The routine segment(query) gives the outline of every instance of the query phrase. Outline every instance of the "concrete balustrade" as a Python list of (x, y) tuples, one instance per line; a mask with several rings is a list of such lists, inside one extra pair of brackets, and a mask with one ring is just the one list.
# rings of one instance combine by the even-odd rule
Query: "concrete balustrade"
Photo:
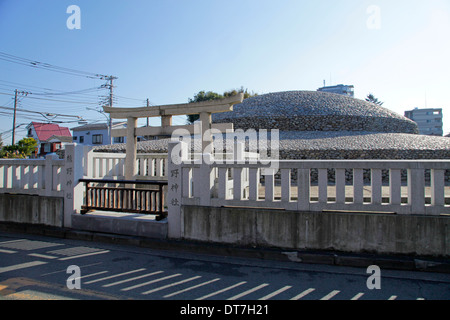
[[(182, 186), (183, 205), (209, 205), (215, 207), (224, 207), (229, 206), (266, 208), (305, 211), (339, 211), (378, 212), (404, 214), (431, 215), (450, 214), (450, 207), (445, 200), (450, 198), (450, 185), (446, 187), (445, 171), (450, 169), (450, 160), (425, 160), (421, 161), (383, 160), (378, 161), (356, 160), (347, 161), (335, 160), (330, 161), (282, 160), (277, 162), (279, 170), (270, 169), (260, 164), (244, 164), (237, 161), (232, 162), (207, 164), (193, 161), (185, 161), (180, 166), (184, 178)], [(369, 185), (363, 183), (363, 169), (371, 170), (371, 180)], [(312, 169), (318, 169), (318, 183), (311, 183), (310, 174)], [(383, 185), (382, 177), (382, 170), (389, 170), (389, 185)], [(331, 169), (335, 171), (335, 183), (329, 183), (326, 172)], [(400, 170), (407, 170), (408, 175), (407, 184), (402, 186)], [(345, 170), (353, 170), (353, 183), (346, 182)], [(431, 185), (427, 186), (425, 182), (425, 171), (430, 169)], [(297, 180), (292, 179), (295, 172)], [(281, 179), (274, 179), (277, 175)], [(231, 171), (232, 175), (227, 174)]]
[[(119, 153), (102, 153), (90, 151), (87, 154), (87, 161), (88, 165), (85, 168), (85, 176), (96, 179), (98, 178), (113, 179), (125, 179), (125, 163), (126, 155)], [(136, 179), (143, 180), (167, 180), (167, 154), (137, 154), (136, 161), (137, 174), (135, 176)]]
[(15, 193), (48, 196), (62, 196), (64, 188), (62, 184), (62, 168), (64, 167), (65, 161), (58, 158), (52, 155), (48, 155), (45, 159), (0, 159), (0, 193)]

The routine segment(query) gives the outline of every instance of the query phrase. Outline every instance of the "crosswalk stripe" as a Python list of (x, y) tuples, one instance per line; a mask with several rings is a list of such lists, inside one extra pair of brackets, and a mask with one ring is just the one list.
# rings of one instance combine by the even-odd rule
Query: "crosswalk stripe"
[(208, 298), (219, 294), (230, 290), (234, 288), (242, 285), (248, 282), (244, 281), (243, 281), (241, 282), (228, 287), (214, 292), (196, 299), (197, 300), (203, 300)]
[(177, 277), (183, 275), (179, 273), (177, 274), (175, 274), (160, 278), (156, 279), (143, 283), (121, 289), (121, 291), (127, 291), (131, 290), (154, 283), (158, 282), (172, 278)]
[(134, 270), (126, 272), (123, 273), (110, 276), (98, 279), (87, 282), (84, 284), (90, 284), (102, 281), (107, 280), (118, 277), (134, 273), (146, 270), (145, 268), (141, 268), (141, 269)]
[(51, 259), (55, 259), (58, 257), (47, 255), (35, 253), (30, 253), (32, 254), (28, 254), (28, 256), (31, 256), (39, 258)]
[(10, 254), (17, 253), (17, 251), (8, 250), (4, 249), (0, 249), (0, 253), (5, 253)]
[(267, 300), (287, 290), (293, 287), (291, 286), (286, 286), (282, 288), (259, 299), (257, 300)]
[(102, 286), (105, 287), (109, 287), (128, 282), (140, 279), (151, 276), (162, 273), (165, 271), (158, 271), (151, 273), (127, 279), (111, 283)]
[(25, 239), (19, 239), (17, 240), (12, 240), (0, 242), (0, 246), (5, 244), (17, 242), (22, 242), (27, 240)]
[(75, 259), (90, 256), (95, 255), (102, 254), (110, 252), (109, 250), (107, 250), (103, 251), (95, 252), (83, 254), (75, 256), (72, 256), (60, 258), (58, 260), (64, 261), (67, 260)]
[(215, 279), (201, 283), (191, 287), (186, 288), (170, 294), (164, 296), (164, 298), (168, 298), (182, 293), (185, 292), (201, 287), (217, 281), (221, 279), (219, 278), (217, 278)]
[(1, 267), (0, 269), (0, 273), (4, 273), (6, 272), (13, 271), (26, 268), (32, 267), (40, 265), (47, 264), (47, 262), (39, 261), (33, 261), (31, 262), (30, 262), (19, 264), (14, 265), (6, 267)]
[(358, 294), (354, 296), (351, 300), (357, 300), (365, 294), (363, 293), (358, 293)]
[(87, 278), (94, 276), (96, 276), (102, 274), (108, 273), (110, 271), (103, 271), (99, 272), (91, 274), (85, 275), (80, 277), (80, 279)]
[(331, 292), (327, 295), (320, 299), (321, 300), (328, 300), (332, 298), (340, 292), (339, 290), (335, 290)]
[(315, 291), (315, 288), (310, 288), (306, 290), (296, 296), (295, 296), (289, 300), (298, 300), (302, 298), (312, 292)]
[(169, 284), (164, 286), (147, 291), (142, 293), (143, 294), (148, 294), (165, 289), (171, 287), (181, 284), (191, 281), (192, 281), (196, 279), (201, 278), (201, 276), (195, 276), (178, 282)]
[(232, 297), (227, 299), (228, 300), (236, 300), (240, 298), (256, 291), (265, 287), (269, 285), (265, 283), (258, 286), (241, 293)]

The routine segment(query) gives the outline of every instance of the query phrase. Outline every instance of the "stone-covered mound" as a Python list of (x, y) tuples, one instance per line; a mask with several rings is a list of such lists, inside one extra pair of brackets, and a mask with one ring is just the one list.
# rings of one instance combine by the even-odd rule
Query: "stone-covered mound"
[[(450, 139), (443, 137), (398, 133), (357, 132), (351, 131), (329, 132), (279, 132), (279, 145), (280, 159), (450, 159)], [(137, 153), (167, 153), (170, 139), (162, 139), (138, 142), (137, 147)], [(126, 153), (126, 144), (117, 144), (115, 145), (106, 145), (95, 147), (95, 152), (107, 152)], [(246, 150), (257, 150), (259, 144), (255, 141), (247, 141)], [(224, 148), (231, 151), (232, 141), (224, 140)], [(192, 140), (192, 150), (195, 142), (197, 148), (201, 147), (200, 139)]]
[(282, 131), (358, 131), (381, 132), (418, 133), (417, 124), (409, 119), (380, 106), (369, 102), (342, 95), (316, 91), (288, 91), (284, 92), (278, 92), (261, 95), (246, 99), (241, 103), (234, 106), (234, 111), (224, 113), (212, 114), (213, 123), (233, 123), (236, 129), (278, 129)]

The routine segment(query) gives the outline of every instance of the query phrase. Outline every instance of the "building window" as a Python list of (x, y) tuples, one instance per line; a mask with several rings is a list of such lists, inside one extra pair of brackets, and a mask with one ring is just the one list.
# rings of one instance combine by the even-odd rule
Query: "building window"
[(79, 142), (82, 143), (84, 143), (84, 136), (80, 136)]
[(73, 136), (73, 141), (77, 141), (77, 136)]
[(92, 138), (92, 143), (95, 144), (102, 144), (103, 142), (103, 135), (99, 134), (95, 135), (93, 135)]
[(32, 131), (31, 127), (28, 131), (28, 136), (31, 137), (32, 135)]
[(114, 137), (113, 140), (114, 143), (124, 143), (124, 137)]
[(50, 145), (51, 144), (48, 143), (44, 144), (44, 151), (45, 153), (49, 153), (50, 151)]

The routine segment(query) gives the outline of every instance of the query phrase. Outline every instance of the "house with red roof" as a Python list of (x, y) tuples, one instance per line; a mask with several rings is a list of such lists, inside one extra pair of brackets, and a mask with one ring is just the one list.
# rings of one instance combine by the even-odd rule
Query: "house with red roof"
[(71, 141), (72, 137), (69, 128), (65, 127), (61, 127), (57, 124), (45, 123), (31, 122), (27, 127), (27, 137), (33, 138), (38, 142), (37, 147), (33, 157), (40, 157), (44, 156), (49, 153), (55, 152), (60, 149), (61, 149), (64, 144)]

